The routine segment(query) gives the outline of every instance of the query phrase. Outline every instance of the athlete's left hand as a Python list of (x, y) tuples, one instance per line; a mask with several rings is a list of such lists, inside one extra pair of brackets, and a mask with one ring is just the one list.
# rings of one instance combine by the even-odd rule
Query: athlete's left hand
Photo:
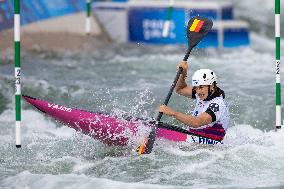
[(169, 116), (174, 116), (176, 113), (176, 111), (169, 107), (165, 105), (161, 105), (159, 109), (159, 112), (161, 112)]

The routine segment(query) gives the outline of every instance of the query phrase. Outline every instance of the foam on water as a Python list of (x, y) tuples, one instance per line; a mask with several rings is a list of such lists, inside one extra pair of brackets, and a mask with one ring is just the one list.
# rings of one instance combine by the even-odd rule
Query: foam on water
[(12, 177), (8, 178), (3, 181), (4, 182), (3, 186), (10, 187), (17, 189), (24, 188), (34, 189), (39, 188), (45, 189), (56, 188), (68, 189), (73, 188), (81, 188), (83, 189), (94, 188), (94, 187), (99, 189), (108, 188), (116, 189), (123, 188), (128, 189), (132, 188), (151, 189), (169, 189), (174, 188), (181, 189), (185, 187), (170, 186), (156, 185), (152, 184), (134, 183), (130, 183), (115, 181), (107, 179), (101, 178), (95, 178), (84, 175), (77, 175), (73, 174), (65, 175), (53, 175), (33, 174), (27, 171), (18, 174)]
[(167, 148), (166, 153), (172, 155), (177, 158), (179, 163), (173, 166), (163, 168), (169, 172), (175, 171), (172, 176), (176, 178), (191, 178), (191, 181), (180, 180), (184, 181), (182, 185), (186, 183), (193, 186), (193, 188), (203, 187), (208, 188), (227, 188), (231, 187), (238, 188), (249, 188), (257, 186), (259, 187), (280, 186), (284, 184), (283, 179), (283, 174), (280, 173), (283, 168), (284, 146), (281, 140), (284, 135), (284, 131), (276, 132), (271, 131), (266, 133), (247, 125), (238, 125), (229, 129), (229, 130), (223, 145), (219, 145), (213, 148), (208, 146), (201, 147), (199, 146), (192, 147), (192, 146), (183, 145), (179, 148), (173, 147)]
[[(112, 184), (114, 188), (176, 188), (175, 184), (182, 188), (213, 188), (228, 187), (243, 188), (277, 186), (284, 185), (283, 175), (279, 174), (284, 168), (284, 145), (282, 141), (284, 134), (282, 130), (278, 132), (270, 131), (266, 132), (248, 125), (236, 125), (229, 129), (223, 145), (211, 146), (190, 145), (185, 143), (178, 144), (166, 141), (158, 141), (152, 154), (141, 157), (134, 157), (126, 153), (113, 156), (106, 152), (106, 148), (102, 148), (89, 137), (77, 137), (72, 129), (65, 127), (57, 127), (54, 122), (46, 118), (39, 113), (32, 110), (23, 110), (23, 136), (28, 144), (21, 153), (13, 150), (16, 156), (9, 156), (1, 156), (3, 165), (10, 165), (6, 168), (17, 166), (22, 153), (30, 163), (25, 162), (23, 168), (18, 169), (19, 173), (16, 174), (7, 170), (3, 171), (4, 177), (1, 182), (0, 186), (4, 187), (8, 186), (14, 188), (25, 186), (29, 188), (50, 187), (59, 188), (80, 186), (80, 188), (89, 188), (95, 185), (99, 188), (104, 188)], [(1, 114), (0, 121), (9, 124), (13, 122), (12, 111), (7, 110)], [(12, 144), (13, 139), (1, 132), (1, 136), (6, 140), (0, 143)], [(4, 152), (8, 149), (14, 149), (9, 145), (2, 145), (1, 151)], [(28, 168), (31, 161), (35, 165)], [(7, 134), (11, 134), (11, 129)]]

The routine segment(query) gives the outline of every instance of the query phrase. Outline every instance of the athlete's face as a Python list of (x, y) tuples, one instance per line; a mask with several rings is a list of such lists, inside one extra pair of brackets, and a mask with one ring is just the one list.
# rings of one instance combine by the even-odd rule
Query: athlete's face
[(195, 89), (197, 95), (200, 99), (201, 100), (205, 100), (208, 96), (208, 90), (209, 86), (205, 85), (199, 85), (201, 86), (196, 86)]

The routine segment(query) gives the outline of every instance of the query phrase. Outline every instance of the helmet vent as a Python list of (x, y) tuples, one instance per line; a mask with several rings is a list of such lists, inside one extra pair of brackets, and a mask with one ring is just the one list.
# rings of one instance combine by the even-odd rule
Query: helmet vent
[(205, 79), (206, 78), (206, 74), (204, 72), (203, 78)]

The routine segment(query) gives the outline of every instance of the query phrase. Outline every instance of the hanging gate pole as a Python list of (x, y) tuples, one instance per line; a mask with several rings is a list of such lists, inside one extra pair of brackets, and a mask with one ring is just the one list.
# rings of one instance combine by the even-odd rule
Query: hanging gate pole
[(280, 75), (280, 0), (275, 0), (275, 33), (276, 51), (276, 62), (275, 60), (276, 68), (276, 129), (281, 129), (281, 94)]
[(91, 30), (91, 18), (90, 20), (91, 12), (91, 0), (86, 0), (86, 34), (89, 35)]
[(14, 0), (14, 41), (15, 55), (14, 59), (15, 65), (15, 107), (16, 127), (15, 131), (16, 143), (16, 147), (19, 148), (21, 147), (21, 71), (20, 52), (20, 0)]
[(163, 26), (162, 36), (164, 37), (164, 38), (169, 36), (170, 32), (170, 29), (172, 17), (173, 12), (174, 0), (170, 0), (168, 9), (167, 10), (167, 17), (165, 22)]

